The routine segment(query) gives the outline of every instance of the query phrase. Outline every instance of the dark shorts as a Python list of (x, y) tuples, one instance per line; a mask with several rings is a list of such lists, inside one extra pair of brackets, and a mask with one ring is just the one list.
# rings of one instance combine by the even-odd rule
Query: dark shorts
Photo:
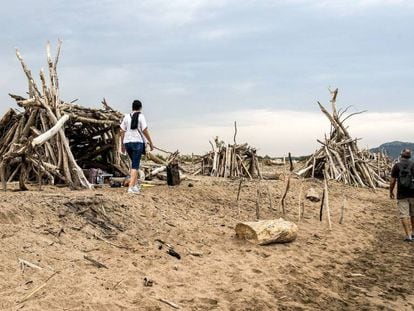
[(131, 142), (125, 144), (125, 148), (130, 158), (132, 163), (131, 166), (132, 169), (139, 169), (141, 157), (142, 154), (144, 149), (144, 143), (138, 142)]

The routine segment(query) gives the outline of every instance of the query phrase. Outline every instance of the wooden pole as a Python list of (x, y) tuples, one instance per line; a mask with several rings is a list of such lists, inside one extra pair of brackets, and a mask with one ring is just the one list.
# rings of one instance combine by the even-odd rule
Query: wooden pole
[(284, 192), (280, 201), (280, 205), (282, 209), (282, 213), (285, 214), (285, 201), (288, 191), (290, 187), (291, 173), (289, 173), (285, 179), (286, 179), (285, 188)]
[(260, 218), (260, 179), (257, 185), (257, 189), (256, 204), (256, 220), (259, 220)]
[(235, 120), (234, 122), (234, 130), (235, 128), (234, 137), (234, 145), (236, 145), (236, 141), (237, 129), (237, 124)]
[(339, 221), (339, 224), (343, 224), (344, 220), (344, 212), (347, 206), (347, 199), (344, 194), (343, 198), (343, 202), (341, 208), (341, 213)]
[(302, 203), (303, 189), (303, 182), (301, 179), (300, 183), (300, 187), (298, 199), (298, 222), (300, 222), (302, 218), (302, 209), (303, 201)]
[(288, 154), (290, 166), (290, 172), (293, 172), (294, 168), (293, 162), (291, 157), (291, 153), (289, 152)]
[(332, 230), (331, 218), (330, 213), (329, 199), (328, 190), (328, 183), (326, 175), (326, 171), (325, 169), (324, 184), (324, 203), (326, 210), (328, 221), (329, 230)]

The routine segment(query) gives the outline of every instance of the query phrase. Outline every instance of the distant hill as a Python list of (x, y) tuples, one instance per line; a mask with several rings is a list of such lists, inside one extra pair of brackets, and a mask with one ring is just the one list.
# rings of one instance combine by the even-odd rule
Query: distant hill
[(376, 148), (372, 148), (370, 152), (378, 152), (383, 150), (391, 157), (395, 159), (397, 159), (398, 158), (400, 154), (402, 149), (407, 148), (412, 149), (410, 150), (414, 151), (414, 143), (404, 142), (398, 141), (394, 141), (392, 142), (388, 142), (383, 144)]

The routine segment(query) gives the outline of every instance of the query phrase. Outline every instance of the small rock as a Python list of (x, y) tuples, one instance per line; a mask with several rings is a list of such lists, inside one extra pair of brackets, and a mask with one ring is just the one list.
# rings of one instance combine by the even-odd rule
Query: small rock
[(313, 188), (310, 188), (307, 193), (306, 196), (307, 199), (313, 202), (319, 202), (320, 200), (320, 196), (318, 192)]
[(189, 254), (196, 257), (201, 257), (203, 256), (203, 252), (199, 251), (195, 251), (189, 250)]
[(144, 280), (144, 286), (147, 287), (152, 287), (154, 282), (149, 278), (145, 277)]
[(59, 209), (58, 213), (58, 217), (61, 218), (66, 216), (66, 210), (62, 208), (60, 209)]

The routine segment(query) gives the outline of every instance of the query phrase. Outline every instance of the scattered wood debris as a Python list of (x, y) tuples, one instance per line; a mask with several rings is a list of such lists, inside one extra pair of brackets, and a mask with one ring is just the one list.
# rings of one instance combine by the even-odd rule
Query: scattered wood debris
[(108, 269), (109, 268), (105, 265), (96, 260), (91, 257), (85, 255), (84, 258), (86, 260), (90, 262), (95, 266), (98, 268), (104, 268)]
[(50, 276), (48, 277), (44, 283), (37, 287), (32, 291), (24, 297), (17, 302), (18, 304), (22, 303), (26, 301), (39, 291), (45, 287), (50, 279), (51, 279), (60, 272), (55, 272)]
[(175, 251), (173, 246), (172, 245), (165, 242), (159, 239), (154, 240), (159, 243), (160, 243), (159, 249), (162, 249), (162, 247), (164, 244), (167, 248), (167, 254), (176, 258), (179, 260), (181, 259), (181, 255)]
[(28, 261), (20, 258), (18, 258), (18, 260), (20, 267), (21, 271), (24, 272), (26, 267), (29, 267), (37, 269), (42, 270), (43, 268)]
[(176, 304), (172, 302), (162, 298), (157, 298), (157, 300), (166, 304), (170, 306), (175, 309), (179, 309), (179, 306)]

